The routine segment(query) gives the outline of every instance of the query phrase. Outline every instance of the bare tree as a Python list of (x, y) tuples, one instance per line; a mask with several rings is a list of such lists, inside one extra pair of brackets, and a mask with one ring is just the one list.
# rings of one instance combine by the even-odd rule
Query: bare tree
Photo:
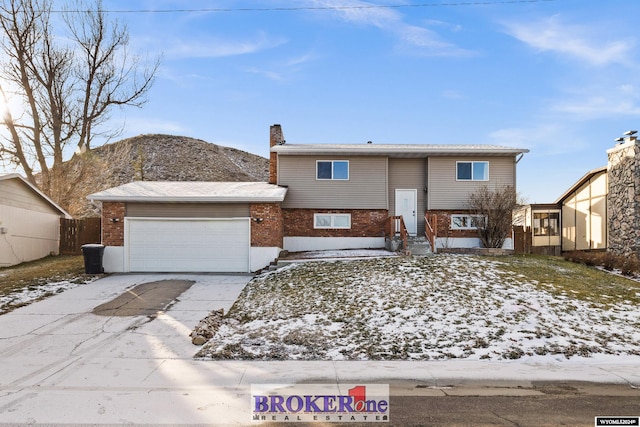
[(501, 248), (509, 235), (512, 228), (512, 213), (517, 205), (517, 198), (515, 190), (512, 186), (505, 186), (492, 189), (486, 185), (479, 188), (469, 196), (468, 202), (468, 206), (475, 216), (475, 221), (478, 228), (479, 237), (484, 247), (489, 248)]
[(82, 173), (70, 174), (63, 165), (65, 149), (75, 147), (77, 153), (87, 153), (95, 136), (114, 137), (121, 129), (105, 126), (114, 107), (141, 106), (158, 70), (159, 59), (148, 62), (128, 53), (129, 35), (126, 27), (115, 21), (109, 20), (99, 0), (92, 3), (80, 2), (66, 7), (61, 20), (53, 20), (52, 2), (48, 0), (4, 0), (0, 7), (0, 42), (4, 54), (0, 77), (0, 97), (6, 107), (2, 117), (2, 124), (6, 129), (0, 149), (2, 160), (23, 170), (29, 181), (39, 184), (43, 191), (57, 201), (63, 202), (74, 184), (73, 179)]

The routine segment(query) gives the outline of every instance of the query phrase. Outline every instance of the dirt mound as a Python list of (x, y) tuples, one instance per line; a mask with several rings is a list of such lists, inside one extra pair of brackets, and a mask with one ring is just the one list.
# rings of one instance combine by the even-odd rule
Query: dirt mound
[(233, 148), (221, 146), (197, 139), (181, 136), (153, 134), (142, 135), (99, 147), (81, 156), (74, 156), (69, 162), (71, 189), (60, 202), (75, 218), (99, 216), (99, 209), (86, 200), (87, 195), (137, 180), (156, 181), (267, 181), (269, 174), (269, 161), (265, 158)]

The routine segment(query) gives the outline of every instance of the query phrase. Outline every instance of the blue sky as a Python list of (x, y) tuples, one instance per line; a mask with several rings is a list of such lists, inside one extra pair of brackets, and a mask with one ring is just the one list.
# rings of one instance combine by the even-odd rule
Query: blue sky
[(477, 2), (461, 0), (268, 0), (256, 1), (234, 0), (103, 0), (107, 10), (191, 10), (174, 12), (112, 14), (129, 25), (132, 47), (140, 52), (165, 56), (147, 105), (112, 116), (115, 121), (125, 119), (123, 138), (151, 132), (189, 136), (267, 156), (270, 124), (281, 123), (288, 143), (355, 143), (496, 144), (531, 149), (518, 165), (518, 192), (531, 203), (552, 202), (589, 170), (606, 165), (606, 151), (623, 132), (640, 127), (640, 51), (637, 18), (640, 14), (640, 3), (636, 0), (562, 0)]

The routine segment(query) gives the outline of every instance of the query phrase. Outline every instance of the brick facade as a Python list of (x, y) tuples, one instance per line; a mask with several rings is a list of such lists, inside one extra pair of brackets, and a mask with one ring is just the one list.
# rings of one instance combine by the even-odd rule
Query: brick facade
[(102, 244), (106, 246), (124, 246), (124, 219), (126, 212), (126, 207), (125, 203), (117, 202), (103, 202), (102, 213)]
[(256, 247), (274, 247), (283, 248), (284, 227), (282, 211), (279, 203), (257, 203), (250, 205), (250, 215), (252, 219), (251, 226), (251, 246)]
[[(317, 237), (384, 237), (385, 222), (388, 217), (388, 211), (385, 209), (369, 210), (357, 209), (359, 210), (347, 209), (282, 209), (284, 221), (284, 236)], [(346, 213), (351, 214), (351, 229), (314, 229), (314, 213)]]

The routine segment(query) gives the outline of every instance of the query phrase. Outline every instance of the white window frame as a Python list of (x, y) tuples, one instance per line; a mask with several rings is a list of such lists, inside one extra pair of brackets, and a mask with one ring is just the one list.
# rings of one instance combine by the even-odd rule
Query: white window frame
[[(351, 229), (351, 214), (343, 213), (338, 214), (328, 213), (314, 213), (314, 229)], [(335, 226), (337, 216), (338, 217), (347, 217), (348, 221), (348, 226)], [(330, 224), (327, 226), (319, 226), (317, 220), (318, 217), (330, 217)]]
[[(489, 181), (490, 172), (489, 169), (489, 161), (456, 161), (456, 181), (461, 181), (465, 182), (472, 181), (484, 182)], [(458, 173), (458, 165), (463, 163), (471, 164), (471, 178), (469, 179), (459, 178)], [(474, 165), (480, 163), (485, 164), (487, 173), (486, 174), (486, 179), (474, 179)]]
[[(350, 178), (350, 167), (349, 160), (316, 160), (316, 180), (327, 181), (331, 181), (335, 180), (340, 181), (348, 181)], [(334, 163), (336, 162), (347, 163), (347, 178), (334, 178)], [(331, 178), (318, 178), (318, 165), (320, 162), (327, 163), (331, 163)]]
[[(482, 215), (466, 214), (452, 214), (450, 222), (450, 229), (455, 230), (477, 230), (480, 228), (472, 225), (474, 218), (487, 218)], [(466, 227), (461, 227), (454, 224), (454, 218), (464, 218), (462, 217), (468, 218), (466, 222), (470, 225)]]

